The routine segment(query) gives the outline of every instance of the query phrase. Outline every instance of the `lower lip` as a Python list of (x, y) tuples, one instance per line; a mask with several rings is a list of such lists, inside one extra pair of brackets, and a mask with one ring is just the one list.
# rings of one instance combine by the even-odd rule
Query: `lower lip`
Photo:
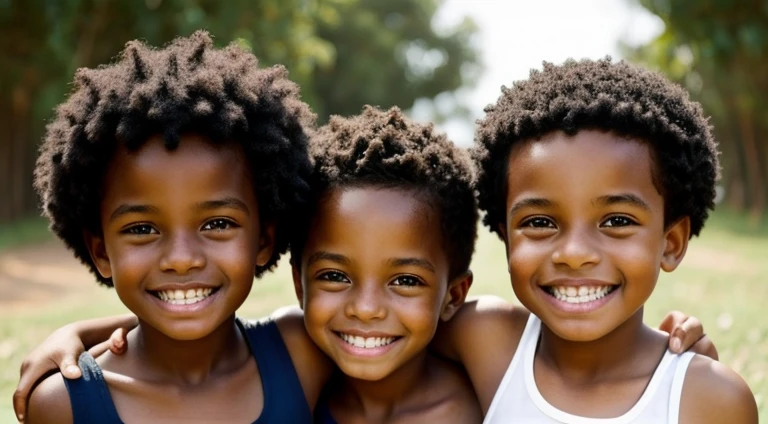
[(198, 302), (190, 304), (172, 304), (164, 301), (158, 298), (151, 293), (147, 293), (155, 303), (168, 312), (178, 314), (186, 314), (195, 313), (208, 307), (215, 299), (221, 290), (219, 289), (214, 292), (202, 300)]
[(620, 286), (615, 288), (608, 294), (599, 299), (582, 303), (570, 303), (559, 300), (542, 288), (540, 288), (548, 302), (561, 311), (568, 313), (588, 313), (597, 310), (609, 301), (618, 293), (621, 288)]
[(365, 357), (367, 358), (380, 356), (386, 354), (394, 348), (396, 344), (401, 343), (402, 337), (398, 338), (387, 345), (371, 348), (363, 348), (352, 345), (343, 340), (340, 335), (334, 332), (334, 336), (342, 347), (342, 349), (352, 356)]

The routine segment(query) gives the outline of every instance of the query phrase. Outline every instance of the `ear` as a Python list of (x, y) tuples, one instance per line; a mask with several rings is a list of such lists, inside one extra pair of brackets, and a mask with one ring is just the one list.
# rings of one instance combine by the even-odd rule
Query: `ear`
[(103, 237), (93, 235), (93, 234), (88, 231), (83, 231), (83, 237), (91, 259), (99, 273), (104, 278), (111, 278), (112, 276), (110, 260), (106, 252), (106, 249)]
[(256, 262), (258, 266), (264, 266), (271, 258), (274, 250), (275, 236), (275, 226), (274, 222), (264, 224), (261, 231), (257, 255), (256, 258)]
[(470, 287), (473, 281), (473, 275), (471, 271), (468, 271), (456, 277), (450, 282), (444, 299), (440, 317), (442, 321), (449, 321), (464, 303)]
[(295, 293), (301, 309), (303, 310), (304, 303), (303, 299), (303, 287), (301, 275), (300, 264), (298, 264), (293, 259), (291, 262), (292, 271), (292, 275)]
[(665, 246), (661, 260), (661, 267), (664, 271), (669, 272), (675, 270), (682, 260), (685, 255), (690, 237), (690, 218), (686, 216), (677, 221), (668, 228), (665, 233)]

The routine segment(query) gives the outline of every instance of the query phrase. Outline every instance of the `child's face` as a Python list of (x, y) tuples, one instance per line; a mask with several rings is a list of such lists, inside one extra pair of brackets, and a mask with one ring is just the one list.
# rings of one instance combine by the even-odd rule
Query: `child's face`
[(409, 191), (364, 187), (332, 190), (318, 205), (301, 259), (300, 270), (294, 267), (294, 280), (304, 311), (307, 331), (316, 344), (334, 361), (345, 374), (354, 378), (375, 381), (386, 377), (423, 353), (434, 335), (440, 318), (448, 319), (462, 302), (469, 284), (469, 277), (457, 278), (449, 285), (448, 258), (444, 250), (439, 218), (435, 211)]
[(640, 309), (653, 291), (660, 267), (672, 271), (683, 257), (688, 242), (689, 226), (687, 218), (664, 229), (664, 199), (653, 184), (651, 155), (647, 144), (620, 138), (612, 134), (594, 131), (581, 131), (571, 138), (560, 131), (518, 146), (510, 153), (507, 199), (507, 222), (502, 230), (507, 242), (509, 269), (514, 290), (521, 302), (561, 338), (574, 341), (591, 341), (601, 338), (621, 325)]
[(120, 148), (111, 161), (105, 179), (100, 213), (104, 238), (87, 236), (92, 257), (103, 276), (111, 276), (120, 299), (143, 322), (171, 338), (179, 340), (195, 340), (208, 335), (230, 318), (249, 294), (256, 265), (267, 262), (271, 253), (271, 228), (261, 231), (257, 202), (247, 165), (240, 149), (233, 145), (214, 146), (197, 135), (184, 135), (175, 151), (165, 149), (161, 137), (152, 137), (135, 153)]

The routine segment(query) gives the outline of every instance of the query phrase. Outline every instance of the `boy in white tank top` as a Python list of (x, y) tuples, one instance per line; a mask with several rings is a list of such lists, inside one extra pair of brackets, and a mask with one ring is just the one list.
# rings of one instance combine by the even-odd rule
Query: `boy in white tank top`
[(487, 212), (483, 222), (505, 242), (512, 285), (518, 298), (532, 315), (489, 298), (466, 305), (440, 332), (441, 348), (466, 366), (489, 423), (757, 423), (756, 400), (744, 381), (729, 368), (708, 358), (690, 353), (675, 355), (667, 350), (668, 335), (643, 325), (643, 305), (652, 293), (661, 269), (670, 273), (684, 257), (690, 236), (698, 235), (714, 203), (715, 183), (719, 175), (718, 152), (704, 111), (681, 88), (650, 71), (608, 59), (597, 61), (569, 61), (559, 66), (545, 63), (542, 71), (533, 71), (528, 79), (505, 89), (496, 104), (488, 107), (486, 117), (480, 123), (473, 154), (478, 166), (479, 207)]

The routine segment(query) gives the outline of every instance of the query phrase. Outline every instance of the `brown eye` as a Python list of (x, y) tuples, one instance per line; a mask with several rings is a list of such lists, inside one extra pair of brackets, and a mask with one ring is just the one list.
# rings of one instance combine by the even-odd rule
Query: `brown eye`
[(210, 231), (223, 231), (232, 228), (238, 227), (234, 222), (228, 219), (221, 218), (217, 218), (209, 221), (204, 224), (201, 230)]
[(618, 215), (620, 216), (613, 216), (608, 218), (603, 222), (602, 226), (605, 227), (615, 228), (616, 227), (625, 227), (634, 225), (638, 225), (636, 221), (628, 217)]
[(392, 285), (396, 286), (413, 287), (424, 285), (422, 281), (418, 278), (413, 276), (407, 275), (401, 275), (396, 278), (392, 281)]
[(159, 233), (151, 225), (145, 224), (138, 224), (127, 227), (120, 233), (131, 235), (149, 235)]
[(551, 219), (544, 217), (533, 217), (528, 219), (527, 219), (520, 224), (521, 227), (540, 228), (556, 228), (555, 224)]
[(346, 283), (350, 281), (343, 273), (336, 271), (329, 271), (323, 273), (318, 276), (318, 279), (333, 282)]

